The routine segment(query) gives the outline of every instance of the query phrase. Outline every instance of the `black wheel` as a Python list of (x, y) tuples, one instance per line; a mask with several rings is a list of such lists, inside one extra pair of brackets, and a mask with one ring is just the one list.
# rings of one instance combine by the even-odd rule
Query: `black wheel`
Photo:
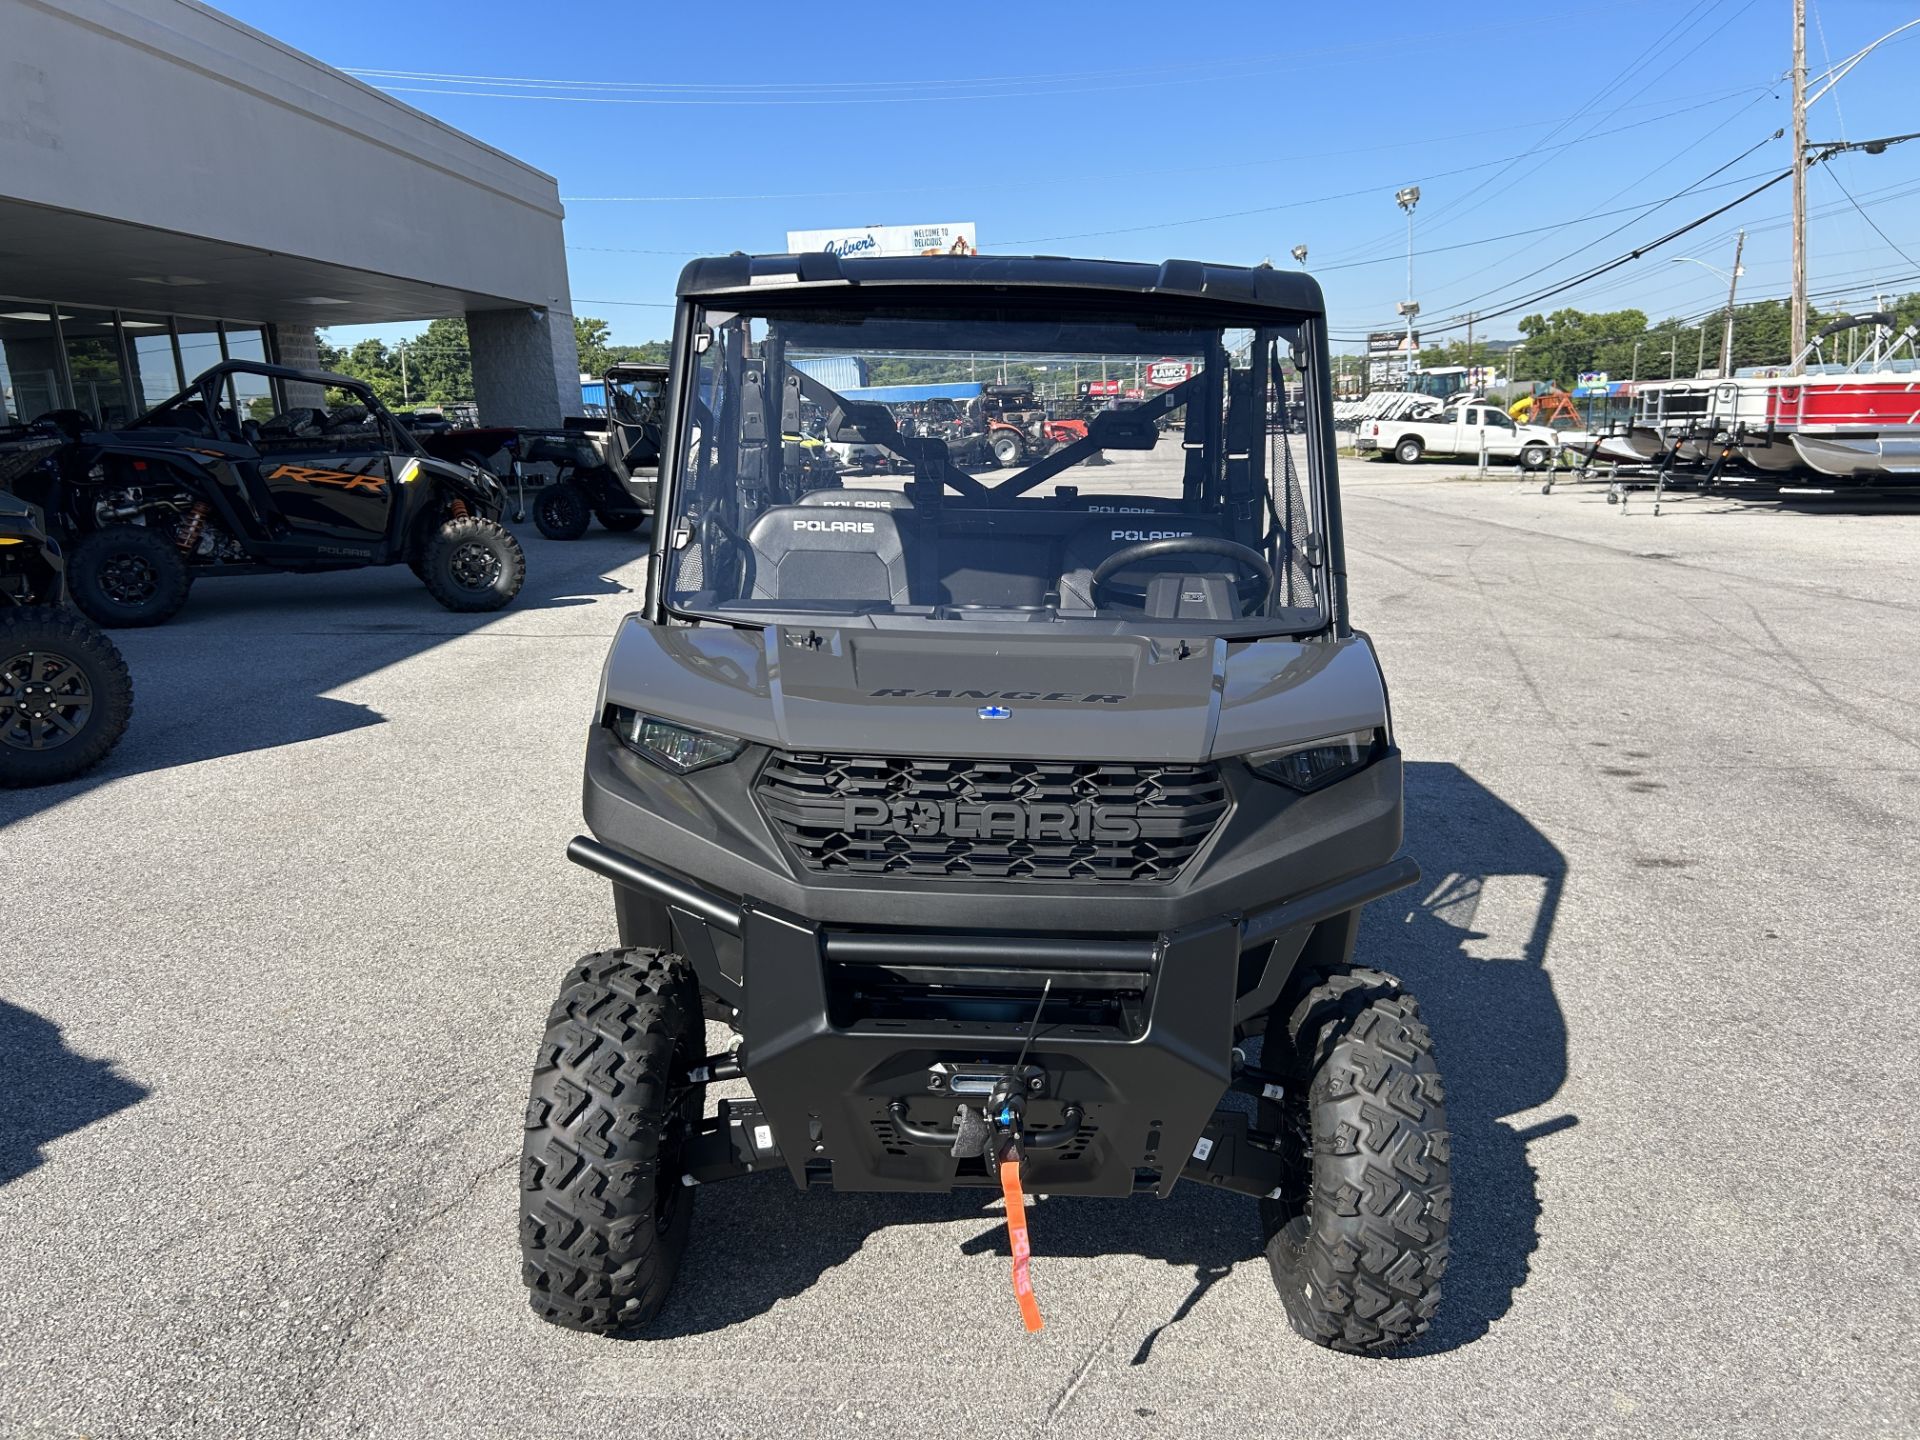
[(537, 493), (533, 510), (535, 524), (541, 534), (552, 540), (567, 541), (580, 539), (588, 529), (592, 514), (586, 495), (577, 483), (562, 480), (547, 484)]
[(1519, 459), (1521, 466), (1528, 470), (1538, 471), (1547, 469), (1551, 463), (1551, 452), (1545, 445), (1531, 444), (1521, 448)]
[(70, 779), (100, 762), (120, 740), (131, 713), (133, 694), (127, 666), (109, 638), (75, 613), (55, 606), (0, 610), (0, 787), (35, 785)]
[(699, 994), (689, 967), (679, 957), (648, 950), (616, 950), (587, 956), (569, 973), (551, 1013), (536, 1061), (525, 1122), (521, 1179), (521, 1271), (535, 1312), (560, 1326), (603, 1334), (623, 1332), (651, 1320), (665, 1303), (686, 1246), (693, 1190), (682, 1181), (685, 1143), (701, 1116), (703, 1087), (684, 1082), (685, 1073), (705, 1057)]
[(525, 556), (516, 538), (498, 522), (478, 516), (466, 516), (446, 521), (428, 542), (423, 557), (424, 583), (434, 598), (449, 610), (459, 612), (484, 612), (505, 607), (519, 592), (525, 577)]
[(147, 526), (124, 524), (105, 527), (82, 537), (72, 552), (68, 567), (68, 582), (73, 601), (82, 612), (102, 626), (127, 628), (157, 625), (174, 616), (186, 601), (192, 578), (184, 557), (168, 538)]
[(604, 528), (615, 533), (629, 533), (638, 529), (650, 518), (645, 513), (625, 512), (610, 512), (602, 510), (595, 512), (595, 517)]
[(1412, 464), (1418, 462), (1424, 453), (1424, 444), (1418, 437), (1408, 436), (1399, 441), (1394, 450), (1394, 457), (1399, 463)]
[(1010, 467), (1017, 464), (1023, 456), (1025, 448), (1023, 443), (1019, 437), (1007, 431), (995, 432), (991, 442), (991, 449), (995, 462), (1002, 467)]
[(1291, 1324), (1303, 1336), (1331, 1349), (1364, 1353), (1398, 1346), (1425, 1332), (1440, 1302), (1440, 1280), (1447, 1266), (1451, 1191), (1443, 1089), (1430, 1038), (1413, 998), (1389, 975), (1359, 967), (1311, 975), (1283, 1017), (1276, 1011), (1266, 1039), (1265, 1065), (1288, 1076), (1282, 1100), (1261, 1100), (1260, 1127), (1288, 1141), (1301, 1162), (1280, 1195), (1260, 1202), (1270, 1268)]

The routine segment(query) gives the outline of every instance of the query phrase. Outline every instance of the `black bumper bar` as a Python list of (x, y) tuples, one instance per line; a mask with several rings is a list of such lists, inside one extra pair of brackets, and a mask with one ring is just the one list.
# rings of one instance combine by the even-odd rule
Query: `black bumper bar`
[[(1148, 971), (1156, 948), (1152, 940), (1102, 940), (1068, 936), (974, 936), (827, 932), (827, 958), (854, 962), (923, 959), (949, 965), (996, 966), (1018, 962), (1063, 970)], [(1416, 883), (1421, 872), (1411, 857), (1399, 856), (1386, 864), (1293, 899), (1247, 913), (1240, 922), (1242, 948), (1265, 943), (1289, 931), (1306, 928)], [(568, 858), (590, 871), (692, 914), (727, 935), (741, 935), (742, 915), (740, 904), (694, 883), (652, 868), (585, 836), (576, 836), (567, 847)]]

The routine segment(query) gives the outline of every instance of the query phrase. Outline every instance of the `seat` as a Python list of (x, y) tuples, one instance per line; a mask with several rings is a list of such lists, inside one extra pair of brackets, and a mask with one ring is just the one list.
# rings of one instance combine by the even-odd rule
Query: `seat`
[(911, 510), (914, 504), (904, 493), (873, 489), (824, 488), (812, 491), (800, 497), (797, 504), (806, 507), (829, 507), (898, 510)]
[[(1093, 573), (1108, 557), (1134, 545), (1160, 539), (1191, 536), (1223, 537), (1224, 529), (1215, 518), (1204, 516), (1158, 514), (1147, 517), (1120, 514), (1079, 528), (1069, 537), (1062, 551), (1062, 570), (1059, 589), (1063, 609), (1092, 609), (1091, 581)], [(1219, 572), (1223, 567), (1218, 557), (1176, 554), (1118, 572), (1110, 579), (1143, 590), (1155, 574)]]
[(909, 602), (908, 566), (899, 530), (891, 514), (879, 509), (862, 509), (857, 514), (837, 507), (796, 505), (770, 508), (754, 521), (745, 538), (752, 557), (751, 599), (762, 600), (812, 600), (866, 602), (899, 605)]

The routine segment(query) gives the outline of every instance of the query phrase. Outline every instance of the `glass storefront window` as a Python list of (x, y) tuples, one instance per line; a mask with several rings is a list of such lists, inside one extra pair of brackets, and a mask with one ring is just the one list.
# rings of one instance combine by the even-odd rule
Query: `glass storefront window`
[(60, 383), (52, 307), (0, 299), (0, 424), (19, 424), (64, 406)]
[(123, 426), (137, 413), (122, 365), (113, 313), (106, 311), (62, 309), (61, 318), (73, 406), (103, 427)]
[(121, 319), (127, 349), (134, 368), (137, 407), (142, 413), (184, 389), (184, 378), (179, 372), (170, 326), (164, 317), (123, 313)]
[[(239, 374), (232, 377), (233, 401), (237, 413), (244, 419), (263, 421), (274, 415), (279, 408), (275, 402), (271, 381), (262, 376)], [(225, 332), (228, 359), (265, 362), (267, 358), (263, 333), (258, 328), (246, 328), (229, 325)]]
[[(270, 337), (263, 327), (244, 322), (92, 309), (52, 304), (0, 296), (0, 425), (22, 424), (55, 410), (78, 410), (93, 424), (108, 428), (122, 426), (176, 393), (226, 358), (264, 362), (269, 359)], [(235, 376), (229, 397), (241, 415), (262, 420), (278, 410), (278, 385), (262, 376)]]
[(217, 321), (177, 317), (175, 325), (184, 380), (190, 383), (208, 369), (220, 363), (224, 359)]

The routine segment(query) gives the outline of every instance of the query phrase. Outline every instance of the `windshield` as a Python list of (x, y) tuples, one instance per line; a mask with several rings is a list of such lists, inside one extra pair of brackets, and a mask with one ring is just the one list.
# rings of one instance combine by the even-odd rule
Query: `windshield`
[(798, 308), (790, 302), (753, 312), (693, 310), (693, 377), (666, 535), (665, 600), (681, 613), (762, 624), (802, 616), (865, 617), (874, 625), (976, 620), (1094, 621), (1133, 629), (1201, 628), (1231, 635), (1317, 630), (1325, 611), (1309, 446), (1288, 427), (1297, 378), (1288, 366), (1295, 326), (1225, 326), (1175, 314), (987, 305)]

